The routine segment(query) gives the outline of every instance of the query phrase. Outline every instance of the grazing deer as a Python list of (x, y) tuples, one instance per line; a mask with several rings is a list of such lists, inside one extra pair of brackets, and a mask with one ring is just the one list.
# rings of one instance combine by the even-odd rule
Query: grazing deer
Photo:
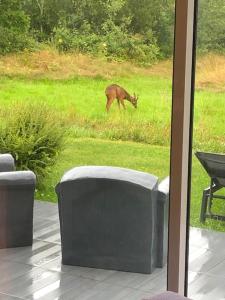
[(110, 107), (112, 103), (116, 98), (117, 100), (117, 102), (120, 110), (120, 104), (122, 104), (122, 105), (125, 110), (125, 107), (124, 100), (128, 100), (135, 108), (137, 108), (137, 104), (138, 98), (134, 93), (134, 96), (131, 96), (125, 89), (118, 85), (114, 84), (112, 84), (106, 88), (105, 93), (107, 98), (107, 102), (106, 107), (107, 112), (109, 112)]

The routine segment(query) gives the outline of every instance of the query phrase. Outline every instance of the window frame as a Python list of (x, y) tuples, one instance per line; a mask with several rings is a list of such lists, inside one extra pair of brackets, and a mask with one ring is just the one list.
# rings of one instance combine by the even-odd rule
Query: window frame
[(196, 42), (197, 22), (198, 0), (176, 0), (175, 17), (174, 51), (173, 66), (173, 87), (172, 106), (171, 129), (171, 145), (170, 168), (170, 190), (168, 248), (167, 289), (185, 296), (187, 296), (188, 276), (188, 263), (190, 204), (191, 180), (192, 150), (193, 119), (194, 107), (195, 70), (196, 58)]

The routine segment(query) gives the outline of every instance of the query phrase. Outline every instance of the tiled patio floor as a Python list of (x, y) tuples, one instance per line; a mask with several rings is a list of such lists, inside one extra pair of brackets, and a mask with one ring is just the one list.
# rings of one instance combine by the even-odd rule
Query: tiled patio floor
[[(35, 202), (34, 225), (34, 242), (33, 247), (0, 250), (0, 300), (19, 299), (44, 299), (48, 300), (57, 299), (70, 300), (68, 299), (83, 300), (139, 300), (164, 290), (166, 286), (166, 268), (162, 269), (157, 269), (153, 274), (149, 275), (92, 269), (88, 268), (65, 266), (61, 266), (60, 249), (60, 241), (57, 205), (43, 202)], [(190, 279), (189, 296), (195, 300), (225, 300), (225, 234), (216, 232), (192, 228), (190, 242), (191, 246), (190, 265)]]

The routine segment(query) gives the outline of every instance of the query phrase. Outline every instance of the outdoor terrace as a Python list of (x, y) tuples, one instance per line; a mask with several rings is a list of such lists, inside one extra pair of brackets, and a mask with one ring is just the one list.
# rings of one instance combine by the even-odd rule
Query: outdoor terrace
[[(162, 269), (157, 269), (150, 275), (84, 268), (80, 267), (64, 266), (61, 265), (60, 251), (60, 239), (58, 213), (57, 205), (45, 202), (35, 201), (34, 216), (34, 240), (33, 247), (6, 249), (0, 250), (0, 300), (33, 299), (45, 299), (50, 300), (54, 299), (99, 300), (140, 300), (165, 290), (166, 288), (166, 268)], [(220, 300), (225, 299), (225, 290), (224, 286), (225, 278), (225, 234), (191, 227), (190, 241), (189, 296), (195, 300)]]

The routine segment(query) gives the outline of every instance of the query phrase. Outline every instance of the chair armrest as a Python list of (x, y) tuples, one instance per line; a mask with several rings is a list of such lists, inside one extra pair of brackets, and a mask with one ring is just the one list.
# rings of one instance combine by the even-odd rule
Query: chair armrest
[(168, 233), (168, 223), (169, 201), (169, 177), (168, 177), (163, 180), (162, 180), (158, 186), (157, 194), (157, 198), (156, 209), (157, 216), (156, 220), (157, 224), (156, 229), (157, 227), (157, 235), (156, 233), (157, 239), (157, 267), (162, 267), (166, 264), (167, 256)]
[(159, 195), (158, 196), (158, 200), (165, 201), (167, 201), (169, 198), (170, 181), (170, 179), (171, 178), (167, 177), (161, 181), (158, 187), (158, 191)]
[(10, 172), (1, 172), (0, 175), (0, 187), (3, 186), (21, 186), (28, 185), (35, 186), (36, 182), (36, 178), (35, 174), (31, 171), (14, 171)]
[(14, 157), (13, 159), (12, 155), (8, 154), (0, 154), (0, 172), (6, 172), (13, 171), (15, 170), (15, 166)]

